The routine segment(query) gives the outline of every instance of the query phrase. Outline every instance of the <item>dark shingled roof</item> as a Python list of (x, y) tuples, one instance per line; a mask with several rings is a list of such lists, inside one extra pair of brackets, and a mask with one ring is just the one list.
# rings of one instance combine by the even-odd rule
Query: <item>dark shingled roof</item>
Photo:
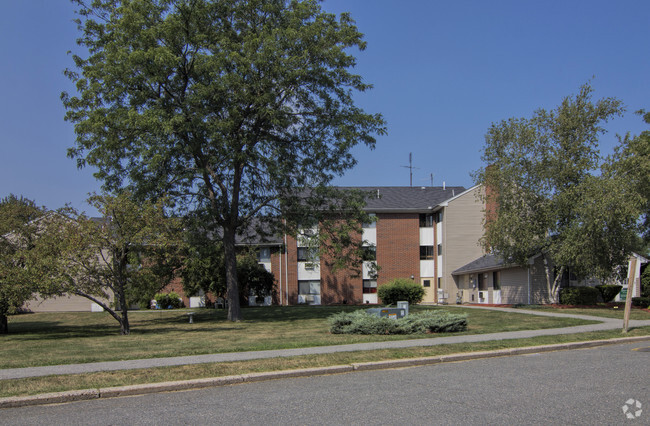
[(457, 186), (435, 187), (385, 187), (342, 187), (339, 189), (352, 189), (369, 192), (369, 196), (366, 206), (366, 210), (370, 212), (426, 212), (446, 201), (460, 194), (466, 190), (463, 186)]
[(499, 255), (487, 254), (459, 268), (452, 272), (452, 275), (461, 275), (470, 273), (483, 272), (513, 267), (514, 264), (505, 262)]

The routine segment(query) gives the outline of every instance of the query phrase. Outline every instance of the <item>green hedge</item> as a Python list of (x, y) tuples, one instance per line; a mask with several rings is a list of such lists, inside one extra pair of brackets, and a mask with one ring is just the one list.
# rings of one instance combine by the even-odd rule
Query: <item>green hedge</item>
[(650, 308), (650, 297), (633, 297), (632, 300), (632, 305), (644, 308)]
[(168, 293), (157, 293), (154, 297), (159, 308), (164, 309), (173, 308), (175, 309), (184, 307), (182, 300), (178, 294), (174, 292)]
[(613, 301), (616, 296), (621, 292), (622, 286), (620, 285), (598, 285), (595, 287), (599, 290), (603, 300), (603, 302), (607, 303)]
[(377, 293), (383, 304), (388, 305), (394, 305), (399, 301), (408, 301), (409, 305), (417, 304), (421, 302), (424, 296), (425, 290), (420, 284), (409, 279), (399, 278), (378, 287)]
[(411, 314), (403, 318), (395, 319), (368, 314), (364, 309), (352, 312), (335, 314), (329, 317), (330, 332), (334, 334), (411, 334), (454, 332), (466, 331), (468, 324), (466, 315), (454, 314), (444, 311), (427, 311), (420, 313)]
[(600, 291), (594, 287), (569, 287), (561, 290), (560, 293), (560, 303), (566, 305), (593, 305), (597, 304), (601, 295)]

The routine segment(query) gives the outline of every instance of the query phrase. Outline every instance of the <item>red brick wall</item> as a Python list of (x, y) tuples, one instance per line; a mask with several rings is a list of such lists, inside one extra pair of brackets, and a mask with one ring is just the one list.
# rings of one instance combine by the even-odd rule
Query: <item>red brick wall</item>
[[(321, 258), (321, 304), (361, 304), (363, 299), (361, 262), (357, 265), (351, 265), (350, 269), (338, 269), (335, 271), (331, 266), (333, 263), (332, 255), (326, 255)], [(359, 241), (361, 237), (358, 235), (354, 237)], [(352, 269), (354, 266), (358, 266), (356, 271)]]
[(412, 274), (416, 282), (420, 281), (419, 246), (419, 214), (415, 213), (409, 214), (404, 213), (400, 214), (377, 214), (377, 262), (379, 267), (378, 280), (378, 286), (397, 278), (410, 278)]
[[(283, 280), (288, 279), (288, 297), (290, 306), (298, 303), (298, 287), (297, 256), (297, 242), (295, 238), (291, 236), (287, 236), (287, 243), (288, 269), (286, 272), (283, 268), (283, 274), (287, 274)], [(286, 282), (283, 282), (283, 294), (287, 287)], [(286, 299), (286, 295), (284, 295), (285, 301)]]

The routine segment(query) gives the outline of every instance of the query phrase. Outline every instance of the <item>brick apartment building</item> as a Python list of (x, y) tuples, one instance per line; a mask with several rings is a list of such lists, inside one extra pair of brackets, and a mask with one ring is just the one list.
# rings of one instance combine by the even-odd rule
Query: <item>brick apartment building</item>
[[(275, 300), (268, 296), (262, 304), (374, 304), (379, 302), (376, 288), (397, 278), (409, 278), (421, 284), (425, 289), (424, 303), (456, 302), (459, 278), (451, 273), (485, 254), (477, 243), (483, 234), (484, 207), (478, 196), (482, 187), (465, 188), (457, 186), (436, 187), (354, 187), (374, 195), (367, 199), (366, 211), (377, 220), (363, 225), (363, 238), (369, 254), (361, 266), (361, 274), (346, 270), (332, 271), (322, 259), (311, 257), (306, 234), (318, 232), (317, 228), (301, 233), (301, 237), (286, 234), (261, 243), (251, 236), (240, 238), (239, 245), (253, 245), (258, 248), (260, 264), (273, 274), (277, 283)], [(71, 294), (60, 297), (42, 300), (38, 298), (26, 304), (26, 308), (33, 311), (88, 311), (102, 309), (86, 299)], [(175, 279), (162, 292), (176, 291), (181, 296), (186, 306), (197, 307), (204, 304), (204, 295), (189, 297), (184, 294), (181, 279)], [(251, 297), (248, 304), (256, 305), (256, 297)]]
[[(452, 272), (484, 254), (478, 243), (483, 233), (483, 205), (479, 198), (480, 187), (470, 188), (443, 186), (439, 187), (355, 187), (374, 195), (368, 198), (365, 210), (377, 220), (363, 225), (362, 239), (370, 254), (361, 266), (361, 274), (344, 270), (332, 271), (322, 259), (311, 257), (307, 238), (288, 235), (260, 246), (260, 262), (276, 277), (278, 302), (284, 305), (305, 304), (374, 304), (380, 302), (377, 297), (377, 287), (397, 278), (409, 278), (425, 287), (424, 303), (455, 302), (458, 289)], [(316, 233), (317, 228), (303, 234)]]

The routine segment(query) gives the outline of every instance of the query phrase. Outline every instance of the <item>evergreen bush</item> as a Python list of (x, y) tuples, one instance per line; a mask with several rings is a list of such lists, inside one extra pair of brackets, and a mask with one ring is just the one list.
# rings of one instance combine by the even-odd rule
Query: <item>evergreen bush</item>
[(168, 293), (157, 293), (154, 297), (158, 306), (162, 309), (166, 309), (171, 308), (175, 309), (182, 308), (183, 304), (182, 300), (178, 294), (174, 292)]
[(411, 314), (403, 318), (396, 319), (368, 314), (364, 309), (352, 312), (343, 312), (329, 316), (330, 332), (335, 334), (411, 334), (454, 332), (466, 331), (468, 325), (466, 315), (454, 314), (444, 311), (427, 311), (420, 313)]
[(645, 308), (650, 308), (650, 297), (633, 297), (632, 300), (632, 305), (635, 306)]
[(622, 286), (620, 285), (599, 285), (595, 287), (599, 290), (603, 300), (603, 302), (607, 303), (613, 301), (616, 296), (621, 292)]
[(408, 301), (409, 305), (417, 304), (421, 302), (424, 296), (425, 290), (420, 284), (409, 279), (399, 278), (378, 287), (377, 293), (382, 302), (387, 305), (394, 305), (399, 301)]
[(598, 300), (601, 295), (600, 291), (594, 287), (588, 287), (584, 286), (582, 287), (571, 287), (563, 288), (560, 292), (560, 303), (566, 305), (594, 305), (598, 303)]

